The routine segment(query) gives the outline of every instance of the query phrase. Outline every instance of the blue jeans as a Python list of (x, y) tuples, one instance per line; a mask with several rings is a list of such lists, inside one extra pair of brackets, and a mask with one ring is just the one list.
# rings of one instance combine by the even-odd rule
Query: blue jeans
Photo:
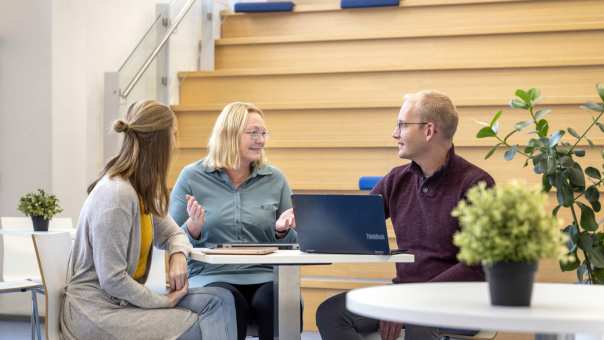
[(196, 323), (177, 339), (181, 340), (196, 340), (203, 339), (212, 340), (216, 339), (237, 340), (235, 308), (233, 296), (228, 290), (222, 288), (212, 287), (201, 287), (199, 288), (191, 288), (188, 293), (179, 303), (177, 307), (189, 309), (193, 312), (198, 314), (198, 319)]

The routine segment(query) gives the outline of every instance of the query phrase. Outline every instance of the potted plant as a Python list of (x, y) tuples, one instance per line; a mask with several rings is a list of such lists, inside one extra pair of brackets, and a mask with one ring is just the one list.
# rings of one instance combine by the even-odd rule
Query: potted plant
[(59, 201), (55, 195), (47, 194), (43, 189), (38, 189), (36, 192), (28, 193), (21, 197), (19, 201), (18, 210), (27, 216), (31, 216), (33, 225), (35, 231), (48, 231), (48, 225), (53, 216), (63, 211), (59, 204)]
[(539, 259), (551, 257), (563, 257), (566, 251), (564, 245), (565, 237), (560, 231), (557, 219), (546, 211), (547, 195), (538, 188), (514, 181), (508, 184), (499, 185), (493, 188), (487, 188), (483, 182), (468, 191), (467, 198), (459, 203), (451, 214), (458, 219), (462, 230), (454, 235), (454, 244), (460, 248), (458, 255), (459, 260), (470, 265), (482, 263), (489, 286), (492, 305), (515, 306), (529, 306), (537, 263)]
[[(592, 119), (586, 123), (586, 128), (579, 132), (571, 127), (553, 130), (546, 117), (552, 111), (545, 108), (536, 109), (541, 96), (538, 89), (516, 90), (516, 98), (509, 103), (512, 108), (527, 110), (528, 120), (517, 122), (509, 132), (504, 133), (500, 131), (499, 119), (502, 115), (502, 111), (497, 112), (489, 123), (484, 123), (477, 135), (478, 138), (492, 138), (497, 141), (484, 158), (488, 158), (499, 148), (505, 148), (504, 158), (511, 161), (517, 154), (525, 158), (524, 166), (532, 165), (534, 172), (542, 177), (542, 191), (549, 192), (552, 188), (556, 189), (557, 204), (552, 213), (555, 217), (561, 209), (569, 209), (573, 220), (562, 230), (568, 235), (567, 250), (570, 261), (560, 263), (561, 269), (565, 271), (576, 270), (579, 282), (600, 284), (604, 282), (604, 232), (600, 231), (596, 213), (601, 210), (600, 189), (604, 181), (601, 170), (592, 166), (582, 167), (578, 160), (586, 155), (585, 145), (595, 147), (588, 134), (596, 128), (604, 133), (604, 124), (600, 121), (604, 113), (604, 84), (597, 84), (596, 90), (603, 103), (586, 103), (580, 107), (594, 112)], [(527, 142), (522, 144), (514, 144), (510, 142), (510, 137), (522, 131), (529, 132)], [(599, 150), (600, 155), (604, 158), (604, 152)], [(566, 134), (569, 139), (561, 140)]]

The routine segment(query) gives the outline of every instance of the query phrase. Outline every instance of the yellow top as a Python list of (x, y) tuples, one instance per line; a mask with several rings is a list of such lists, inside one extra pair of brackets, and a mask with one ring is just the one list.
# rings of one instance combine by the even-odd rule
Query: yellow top
[(145, 276), (147, 265), (148, 257), (152, 246), (153, 234), (152, 216), (150, 213), (146, 214), (145, 213), (144, 205), (141, 199), (140, 204), (140, 222), (141, 234), (140, 247), (139, 260), (135, 271), (132, 277), (136, 280), (138, 280)]

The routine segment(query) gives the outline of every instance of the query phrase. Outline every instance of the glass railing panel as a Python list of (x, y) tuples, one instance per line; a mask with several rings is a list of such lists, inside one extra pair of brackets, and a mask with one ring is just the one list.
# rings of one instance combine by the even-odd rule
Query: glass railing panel
[(118, 70), (119, 74), (119, 79), (120, 89), (123, 91), (133, 79), (138, 71), (140, 70), (151, 55), (153, 51), (158, 45), (165, 33), (165, 28), (162, 23), (161, 17), (158, 15), (153, 22), (144, 35)]

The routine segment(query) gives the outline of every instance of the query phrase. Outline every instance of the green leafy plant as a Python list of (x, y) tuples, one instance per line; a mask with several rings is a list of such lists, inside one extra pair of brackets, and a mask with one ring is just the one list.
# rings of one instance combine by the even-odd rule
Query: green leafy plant
[(565, 237), (559, 229), (557, 218), (546, 211), (547, 195), (537, 187), (530, 187), (523, 183), (515, 181), (488, 189), (483, 181), (468, 191), (467, 199), (460, 201), (452, 213), (453, 217), (458, 217), (462, 230), (454, 235), (454, 244), (460, 248), (458, 258), (467, 264), (506, 262), (534, 262), (542, 258), (561, 258), (566, 254)]
[[(557, 201), (557, 205), (551, 213), (556, 216), (561, 208), (569, 209), (572, 215), (572, 223), (563, 228), (563, 232), (568, 235), (567, 248), (568, 261), (560, 262), (561, 270), (566, 271), (576, 270), (579, 281), (587, 283), (604, 283), (604, 233), (599, 230), (596, 214), (601, 208), (599, 188), (604, 181), (601, 170), (590, 166), (583, 168), (576, 159), (585, 156), (586, 151), (579, 145), (586, 142), (593, 148), (594, 144), (588, 137), (588, 133), (597, 126), (604, 133), (604, 124), (600, 122), (604, 111), (604, 84), (598, 84), (596, 88), (602, 103), (586, 102), (581, 108), (596, 112), (583, 132), (578, 132), (570, 127), (563, 129), (552, 129), (546, 117), (552, 111), (545, 108), (537, 109), (537, 104), (541, 98), (539, 90), (533, 88), (527, 91), (519, 89), (509, 104), (513, 108), (526, 110), (529, 116), (529, 120), (517, 122), (510, 132), (500, 133), (499, 119), (502, 115), (502, 111), (497, 112), (489, 123), (481, 123), (485, 126), (478, 131), (477, 138), (494, 138), (497, 142), (485, 156), (486, 160), (499, 148), (505, 148), (504, 158), (511, 161), (517, 154), (525, 158), (524, 166), (532, 165), (534, 172), (542, 177), (542, 188), (545, 193), (555, 188)], [(525, 145), (510, 143), (510, 137), (522, 131), (528, 131), (530, 137)], [(571, 136), (571, 142), (561, 140), (566, 133)]]
[(38, 216), (48, 220), (52, 219), (53, 216), (62, 212), (63, 210), (60, 206), (58, 200), (55, 195), (47, 194), (43, 189), (38, 189), (36, 192), (28, 193), (21, 197), (19, 201), (18, 210), (28, 216)]

